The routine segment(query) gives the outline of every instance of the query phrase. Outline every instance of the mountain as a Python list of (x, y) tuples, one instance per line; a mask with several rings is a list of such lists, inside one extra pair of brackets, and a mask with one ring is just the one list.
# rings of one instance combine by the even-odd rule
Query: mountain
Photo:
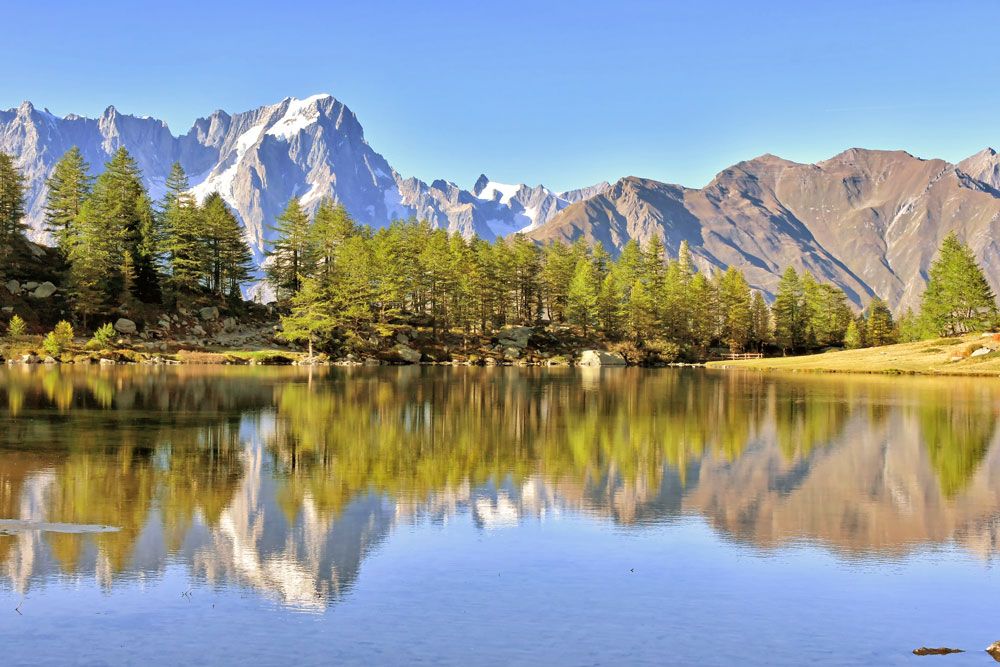
[(137, 160), (153, 197), (161, 196), (171, 164), (179, 160), (199, 198), (217, 190), (240, 216), (258, 260), (262, 261), (272, 222), (292, 196), (299, 196), (309, 210), (327, 196), (341, 203), (361, 223), (381, 228), (396, 219), (415, 217), (466, 237), (497, 238), (521, 231), (542, 244), (555, 239), (599, 241), (613, 254), (631, 239), (643, 242), (659, 235), (672, 255), (685, 240), (702, 270), (739, 266), (753, 286), (773, 297), (780, 274), (789, 264), (840, 286), (859, 307), (877, 293), (897, 311), (918, 305), (932, 257), (944, 235), (954, 229), (973, 248), (997, 291), (1000, 286), (1000, 156), (989, 148), (955, 164), (936, 159), (924, 160), (904, 152), (852, 149), (817, 164), (802, 164), (767, 155), (740, 162), (720, 172), (705, 188), (697, 189), (632, 176), (576, 190), (556, 193), (541, 185), (505, 184), (481, 175), (470, 191), (446, 180), (425, 181), (401, 175), (366, 141), (361, 123), (350, 109), (330, 95), (291, 99), (233, 115), (221, 110), (198, 120), (187, 133), (176, 137), (161, 120), (124, 114), (109, 106), (97, 120), (71, 115), (60, 118), (27, 102), (0, 114), (0, 149), (13, 155), (28, 180), (28, 219), (34, 240), (46, 239), (42, 228), (45, 181), (56, 161), (73, 145), (79, 146), (96, 174), (119, 146), (125, 146)]
[(821, 163), (802, 164), (767, 155), (741, 162), (719, 173), (705, 188), (695, 189), (633, 177), (623, 178), (601, 194), (572, 204), (528, 234), (538, 241), (586, 239), (599, 242), (614, 253), (632, 238), (643, 243), (659, 235), (673, 255), (685, 239), (701, 269), (722, 269), (732, 264), (743, 270), (751, 284), (772, 296), (784, 267), (791, 265), (841, 286), (859, 307), (877, 293), (897, 310), (918, 306), (929, 266), (944, 235), (953, 230), (969, 243), (986, 269), (995, 290), (1000, 288), (1000, 159), (991, 148), (958, 163), (920, 159), (902, 151), (851, 149)]
[(572, 202), (607, 187), (607, 183), (568, 193), (553, 193), (544, 187), (510, 186), (518, 196), (493, 198), (467, 191), (452, 183), (438, 179), (429, 184), (415, 178), (403, 178), (365, 139), (363, 129), (354, 113), (331, 95), (317, 95), (303, 99), (287, 98), (278, 103), (234, 115), (220, 110), (196, 121), (187, 133), (176, 138), (161, 120), (122, 114), (111, 106), (96, 120), (73, 115), (60, 118), (27, 102), (16, 109), (0, 112), (0, 150), (11, 153), (28, 180), (27, 213), (32, 239), (45, 240), (43, 228), (45, 181), (58, 159), (72, 146), (79, 146), (94, 173), (99, 173), (114, 151), (124, 145), (137, 161), (153, 198), (161, 196), (172, 162), (180, 162), (189, 176), (193, 191), (200, 199), (217, 190), (239, 215), (258, 260), (262, 260), (271, 225), (290, 197), (299, 196), (307, 209), (314, 209), (325, 196), (342, 203), (357, 221), (377, 228), (413, 216), (467, 237), (475, 235), (489, 240), (541, 224)]

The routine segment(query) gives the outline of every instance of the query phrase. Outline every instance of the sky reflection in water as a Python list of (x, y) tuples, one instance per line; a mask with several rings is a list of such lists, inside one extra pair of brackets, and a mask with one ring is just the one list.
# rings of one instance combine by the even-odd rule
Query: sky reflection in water
[[(22, 522), (0, 525), (0, 636), (13, 663), (208, 661), (502, 664), (769, 664), (906, 662), (914, 646), (944, 644), (978, 650), (1000, 636), (991, 625), (1000, 501), (997, 420), (1000, 383), (982, 379), (782, 377), (692, 371), (391, 368), (315, 370), (181, 367), (169, 369), (0, 369), (0, 518)], [(78, 534), (25, 528), (51, 523), (117, 526), (116, 532)]]

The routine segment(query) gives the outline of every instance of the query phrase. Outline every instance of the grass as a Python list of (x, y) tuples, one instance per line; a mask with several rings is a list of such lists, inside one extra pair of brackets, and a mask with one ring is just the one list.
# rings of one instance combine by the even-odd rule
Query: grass
[[(968, 356), (972, 350), (985, 346), (1000, 349), (1000, 343), (988, 337), (982, 337), (979, 333), (961, 337), (937, 339), (872, 348), (826, 352), (820, 354), (735, 361), (717, 361), (706, 364), (711, 368), (746, 369), (766, 371), (903, 374), (1000, 376), (1000, 351), (996, 351), (974, 358)], [(957, 361), (951, 361), (956, 357), (963, 357)]]

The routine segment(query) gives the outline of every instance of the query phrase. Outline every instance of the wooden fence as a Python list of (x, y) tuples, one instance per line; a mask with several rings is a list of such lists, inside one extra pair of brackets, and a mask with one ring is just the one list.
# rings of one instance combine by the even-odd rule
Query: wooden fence
[(727, 360), (740, 360), (759, 359), (763, 358), (763, 353), (757, 352), (751, 352), (749, 353), (732, 353), (725, 355)]

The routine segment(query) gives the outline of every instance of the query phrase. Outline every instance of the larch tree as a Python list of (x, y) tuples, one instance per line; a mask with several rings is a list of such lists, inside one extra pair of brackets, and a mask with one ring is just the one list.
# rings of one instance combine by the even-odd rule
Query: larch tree
[(0, 152), (0, 275), (7, 273), (12, 267), (14, 245), (17, 239), (23, 235), (26, 228), (23, 220), (25, 211), (24, 197), (25, 185), (24, 177), (15, 165), (12, 157), (6, 153)]
[(84, 203), (90, 195), (94, 179), (89, 174), (89, 166), (78, 147), (74, 146), (66, 152), (55, 166), (47, 182), (47, 191), (45, 207), (45, 223), (47, 231), (51, 233), (62, 256), (68, 259), (73, 242), (74, 226)]
[(772, 310), (774, 322), (774, 333), (775, 343), (784, 351), (794, 351), (800, 349), (806, 341), (807, 313), (804, 301), (804, 291), (798, 274), (793, 267), (787, 267), (780, 280)]
[(598, 314), (598, 305), (599, 285), (596, 272), (590, 258), (581, 258), (577, 263), (574, 274), (567, 291), (567, 317), (569, 322), (581, 328), (585, 336), (589, 334), (596, 323)]
[(960, 241), (955, 233), (951, 232), (944, 238), (937, 258), (930, 267), (928, 282), (922, 301), (922, 317), (925, 329), (933, 335), (955, 335), (991, 327), (997, 322), (998, 311), (995, 295), (969, 246)]
[(867, 340), (869, 345), (874, 346), (888, 345), (896, 342), (896, 333), (892, 315), (886, 303), (880, 297), (876, 297), (869, 303), (867, 321)]
[(270, 263), (266, 265), (267, 278), (279, 297), (287, 299), (299, 291), (302, 276), (310, 274), (313, 256), (311, 240), (309, 216), (302, 207), (299, 199), (295, 197), (290, 200), (282, 214), (276, 219), (276, 225), (272, 228), (276, 233), (276, 237), (267, 253)]

